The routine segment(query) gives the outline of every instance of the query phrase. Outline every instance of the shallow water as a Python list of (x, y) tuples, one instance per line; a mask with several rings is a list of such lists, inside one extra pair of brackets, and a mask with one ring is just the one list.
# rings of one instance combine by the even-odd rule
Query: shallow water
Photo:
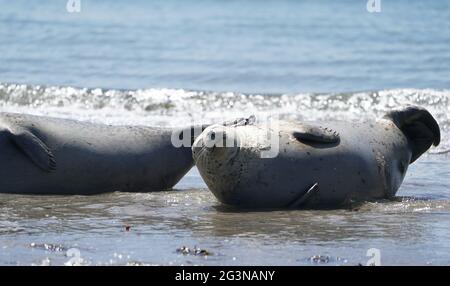
[[(442, 144), (411, 165), (395, 201), (368, 203), (350, 210), (240, 211), (222, 206), (207, 189), (196, 169), (192, 169), (171, 192), (141, 194), (117, 193), (92, 196), (31, 196), (0, 194), (0, 265), (60, 265), (74, 262), (68, 252), (77, 249), (83, 259), (78, 263), (92, 265), (355, 265), (368, 263), (367, 251), (372, 248), (380, 249), (382, 265), (419, 264), (446, 265), (450, 264), (450, 209), (449, 118), (448, 91), (424, 90), (387, 90), (374, 93), (263, 95), (199, 92), (179, 90), (149, 90), (131, 91), (78, 89), (69, 87), (43, 87), (0, 84), (0, 104), (3, 110), (48, 115), (114, 124), (153, 124), (171, 126), (194, 121), (201, 115), (209, 121), (219, 120), (222, 114), (248, 116), (251, 112), (264, 118), (268, 113), (296, 119), (340, 119), (359, 120), (379, 116), (397, 104), (412, 103), (422, 105), (431, 111), (438, 120), (442, 130)], [(176, 250), (184, 246), (192, 248), (196, 246), (209, 252), (209, 256), (182, 254)], [(306, 110), (297, 115), (296, 110)]]
[[(365, 265), (368, 260), (367, 251), (372, 248), (380, 249), (382, 265), (419, 264), (446, 265), (450, 263), (450, 229), (449, 225), (450, 211), (449, 194), (450, 182), (432, 182), (426, 173), (431, 173), (449, 177), (450, 173), (442, 170), (448, 163), (431, 160), (423, 160), (412, 166), (407, 178), (399, 193), (403, 197), (391, 202), (367, 203), (351, 210), (309, 210), (289, 211), (279, 210), (259, 212), (234, 210), (220, 205), (204, 185), (195, 169), (171, 192), (140, 194), (115, 193), (95, 196), (72, 196), (68, 197), (44, 196), (0, 195), (0, 242), (1, 250), (0, 263), (8, 265), (56, 265), (68, 263), (67, 251), (72, 248), (79, 249), (83, 264), (96, 265), (307, 265)], [(196, 247), (209, 251), (209, 256), (184, 255), (176, 251), (183, 246)], [(322, 259), (311, 258), (320, 255)], [(130, 226), (128, 232), (124, 226)]]
[[(273, 116), (298, 120), (371, 120), (396, 107), (412, 104), (426, 107), (439, 122), (442, 134), (441, 145), (431, 150), (410, 167), (396, 200), (361, 205), (350, 210), (240, 211), (222, 206), (207, 189), (195, 168), (170, 192), (141, 194), (115, 193), (92, 196), (31, 196), (0, 194), (0, 265), (59, 265), (73, 262), (71, 254), (80, 252), (80, 264), (97, 265), (352, 265), (368, 263), (367, 251), (372, 248), (380, 249), (382, 265), (416, 264), (449, 265), (450, 261), (450, 76), (450, 9), (446, 1), (382, 1), (382, 14), (367, 14), (365, 1), (242, 1), (173, 0), (157, 1), (83, 1), (81, 14), (70, 14), (65, 11), (66, 1), (0, 1), (0, 111), (21, 112), (112, 124), (141, 124), (155, 126), (178, 126), (194, 123), (208, 123), (253, 114), (262, 119)], [(193, 255), (176, 252), (183, 246), (205, 248), (211, 255)]]

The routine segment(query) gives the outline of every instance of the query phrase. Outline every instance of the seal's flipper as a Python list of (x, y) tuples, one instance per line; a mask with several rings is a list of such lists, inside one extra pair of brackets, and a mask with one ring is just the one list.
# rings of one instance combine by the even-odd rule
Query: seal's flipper
[(329, 128), (324, 127), (320, 126), (316, 126), (302, 123), (296, 126), (292, 133), (295, 138), (300, 141), (305, 141), (315, 143), (320, 143), (324, 144), (331, 143), (336, 143), (340, 140), (339, 133)]
[(412, 157), (409, 163), (412, 163), (432, 146), (430, 145), (438, 146), (440, 142), (440, 129), (438, 123), (426, 109), (416, 106), (408, 106), (402, 109), (398, 109), (388, 112), (383, 118), (390, 120), (404, 133), (408, 140), (412, 153)]
[(49, 172), (56, 170), (56, 164), (54, 156), (49, 148), (40, 139), (30, 132), (26, 130), (18, 130), (13, 132), (9, 130), (9, 137), (18, 148), (35, 164), (44, 171)]
[(294, 208), (292, 209), (298, 208), (305, 204), (305, 203), (313, 194), (318, 192), (319, 188), (319, 186), (317, 182), (316, 182), (304, 193), (299, 197), (298, 197), (292, 202), (288, 205), (288, 208)]

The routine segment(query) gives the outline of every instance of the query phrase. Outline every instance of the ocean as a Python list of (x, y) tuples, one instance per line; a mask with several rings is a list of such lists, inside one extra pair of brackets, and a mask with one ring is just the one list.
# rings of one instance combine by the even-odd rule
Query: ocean
[[(33, 196), (0, 194), (0, 265), (63, 265), (80, 256), (80, 264), (94, 265), (366, 265), (374, 249), (379, 250), (381, 265), (449, 265), (450, 258), (450, 4), (445, 1), (381, 1), (381, 12), (368, 13), (365, 0), (327, 1), (291, 1), (197, 0), (133, 1), (80, 0), (80, 13), (68, 13), (65, 0), (49, 1), (0, 1), (0, 111), (27, 113), (119, 125), (181, 126), (194, 122), (214, 122), (253, 114), (260, 118), (272, 116), (297, 120), (373, 120), (391, 109), (410, 104), (422, 106), (431, 112), (441, 126), (442, 142), (409, 167), (407, 175), (394, 201), (367, 203), (354, 210), (240, 211), (222, 206), (207, 189), (195, 167), (169, 192), (147, 193), (114, 193), (92, 196)], [(184, 246), (207, 249), (209, 256), (184, 254), (176, 250)]]

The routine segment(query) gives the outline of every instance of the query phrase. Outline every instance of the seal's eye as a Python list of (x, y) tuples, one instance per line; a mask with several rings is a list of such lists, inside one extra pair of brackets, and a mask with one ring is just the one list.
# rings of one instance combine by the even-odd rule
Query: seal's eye
[(210, 138), (211, 140), (215, 140), (215, 132), (212, 131), (210, 134)]

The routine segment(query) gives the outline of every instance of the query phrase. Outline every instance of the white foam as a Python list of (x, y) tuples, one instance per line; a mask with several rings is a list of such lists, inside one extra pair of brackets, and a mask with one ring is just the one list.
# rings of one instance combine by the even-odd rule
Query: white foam
[(247, 117), (253, 114), (260, 118), (266, 118), (270, 115), (276, 115), (282, 118), (305, 120), (358, 120), (377, 118), (393, 108), (410, 104), (419, 105), (428, 109), (437, 118), (442, 130), (442, 144), (437, 151), (450, 149), (448, 136), (450, 127), (450, 91), (429, 89), (395, 89), (372, 92), (340, 93), (321, 94), (307, 93), (270, 95), (223, 92), (189, 91), (181, 89), (146, 89), (134, 90), (94, 89), (50, 86), (46, 87), (15, 84), (0, 84), (0, 111), (21, 112), (40, 115), (46, 115), (112, 124), (139, 124), (157, 126), (180, 126), (199, 122), (210, 123), (238, 117)]

